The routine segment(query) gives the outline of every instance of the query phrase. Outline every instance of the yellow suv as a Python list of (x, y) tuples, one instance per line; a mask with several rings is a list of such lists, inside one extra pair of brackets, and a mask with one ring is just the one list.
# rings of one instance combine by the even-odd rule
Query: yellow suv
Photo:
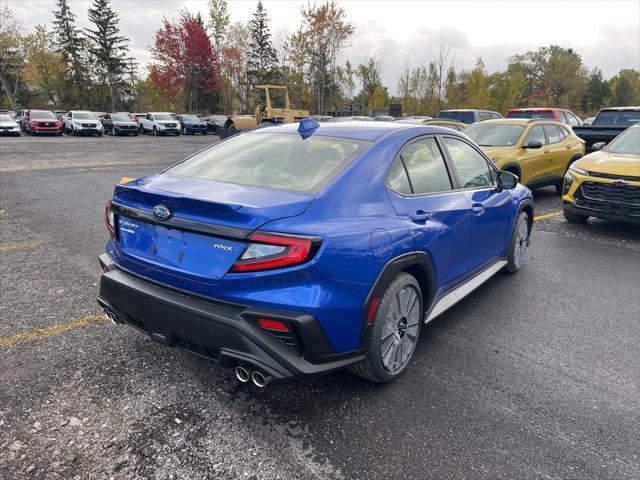
[[(590, 154), (571, 165), (565, 177), (562, 197), (564, 217), (571, 223), (583, 223), (591, 216), (640, 224), (640, 123), (629, 128), (619, 135), (602, 150)], [(593, 147), (602, 148), (604, 144), (594, 144)]]
[(584, 156), (585, 152), (585, 142), (575, 135), (570, 126), (554, 121), (535, 119), (499, 119), (485, 121), (471, 125), (464, 132), (481, 147), (500, 169), (508, 171), (516, 175), (522, 183), (532, 189), (554, 185), (558, 194), (562, 193), (563, 178), (570, 164)]

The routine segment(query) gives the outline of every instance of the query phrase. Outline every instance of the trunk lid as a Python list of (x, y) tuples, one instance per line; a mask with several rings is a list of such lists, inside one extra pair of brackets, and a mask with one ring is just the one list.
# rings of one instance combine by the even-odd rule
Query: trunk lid
[[(260, 226), (272, 220), (299, 215), (305, 211), (313, 200), (313, 196), (308, 194), (225, 183), (164, 174), (159, 174), (116, 187), (113, 200), (114, 210), (117, 215), (119, 249), (129, 268), (139, 273), (182, 288), (186, 287), (184, 280), (212, 284), (220, 281), (243, 252), (247, 237)], [(170, 213), (168, 219), (162, 219), (162, 208), (158, 216), (154, 216), (155, 207), (163, 207)]]

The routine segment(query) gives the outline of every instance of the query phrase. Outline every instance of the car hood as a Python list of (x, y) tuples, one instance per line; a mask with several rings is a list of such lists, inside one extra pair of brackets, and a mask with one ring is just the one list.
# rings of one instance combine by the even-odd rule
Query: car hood
[(137, 126), (136, 122), (132, 121), (114, 121), (113, 123), (114, 125), (123, 126)]
[(575, 162), (575, 166), (588, 171), (613, 175), (630, 176), (640, 176), (640, 155), (611, 153), (604, 151), (599, 151), (590, 154)]
[(16, 122), (12, 121), (0, 121), (0, 126), (5, 127), (18, 127), (18, 125)]

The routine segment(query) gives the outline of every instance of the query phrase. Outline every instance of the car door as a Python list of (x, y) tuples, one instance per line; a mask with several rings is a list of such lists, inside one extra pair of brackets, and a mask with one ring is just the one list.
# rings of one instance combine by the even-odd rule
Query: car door
[(496, 187), (497, 170), (486, 156), (476, 147), (460, 137), (442, 136), (442, 142), (454, 171), (461, 192), (466, 198), (471, 207), (471, 238), (467, 261), (467, 271), (472, 272), (483, 268), (499, 258), (504, 257), (511, 230), (513, 210), (511, 193), (507, 190), (498, 191)]
[(571, 147), (567, 142), (563, 142), (564, 137), (563, 133), (557, 125), (549, 124), (544, 124), (543, 126), (547, 142), (546, 148), (549, 152), (547, 156), (548, 164), (547, 176), (564, 176), (564, 168), (568, 163), (571, 153)]
[[(538, 124), (530, 127), (521, 145), (522, 152), (518, 158), (521, 171), (520, 182), (526, 185), (548, 174), (549, 170), (549, 166), (547, 156), (549, 152), (546, 146), (546, 139), (543, 126)], [(540, 142), (542, 146), (539, 148), (527, 148), (528, 145), (536, 141)]]
[(570, 134), (568, 129), (563, 126), (556, 126), (560, 135), (559, 152), (554, 163), (553, 175), (557, 176), (564, 177), (570, 161), (579, 150), (578, 144)]
[(455, 189), (444, 155), (437, 139), (433, 136), (419, 138), (405, 145), (394, 160), (387, 177), (387, 186), (389, 198), (397, 213), (406, 223), (412, 237), (415, 250), (427, 253), (432, 260), (438, 285), (449, 285), (466, 273), (466, 260), (468, 253), (471, 229), (470, 216), (470, 207), (463, 193)]

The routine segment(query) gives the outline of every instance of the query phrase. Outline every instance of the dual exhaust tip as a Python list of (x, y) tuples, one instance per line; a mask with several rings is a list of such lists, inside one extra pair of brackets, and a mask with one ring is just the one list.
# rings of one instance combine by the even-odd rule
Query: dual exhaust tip
[(263, 388), (267, 386), (273, 379), (273, 377), (269, 375), (266, 375), (260, 371), (256, 370), (251, 372), (242, 366), (236, 366), (234, 370), (237, 380), (241, 383), (246, 383), (251, 380), (255, 386), (259, 388)]

